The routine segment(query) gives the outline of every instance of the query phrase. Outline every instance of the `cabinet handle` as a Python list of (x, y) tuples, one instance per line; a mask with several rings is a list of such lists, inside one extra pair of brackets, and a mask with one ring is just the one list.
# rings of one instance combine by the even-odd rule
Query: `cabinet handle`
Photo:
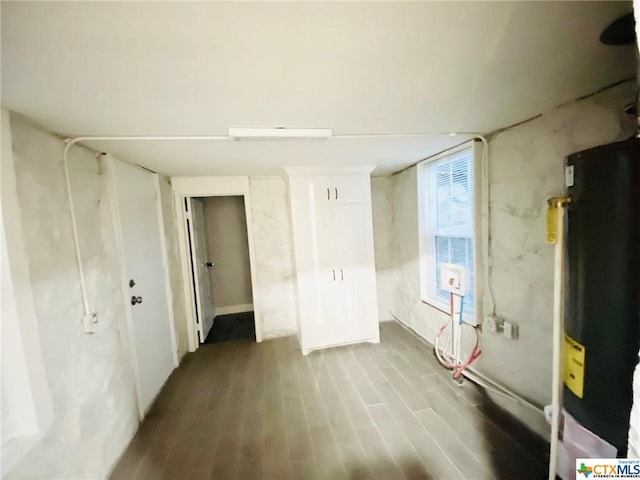
[(337, 280), (336, 279), (335, 270), (332, 270), (333, 274), (333, 281)]
[(337, 187), (334, 187), (335, 193), (335, 198), (337, 201), (338, 197), (338, 192)]
[(341, 280), (344, 280), (343, 270), (341, 268), (340, 270), (341, 276)]
[(327, 199), (330, 200), (330, 190), (327, 186)]

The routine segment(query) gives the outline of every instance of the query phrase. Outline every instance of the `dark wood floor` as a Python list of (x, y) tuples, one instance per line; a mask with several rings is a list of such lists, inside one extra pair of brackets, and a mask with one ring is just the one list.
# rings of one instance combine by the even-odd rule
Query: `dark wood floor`
[(381, 344), (363, 344), (324, 350), (302, 357), (294, 337), (256, 343), (245, 341), (201, 346), (197, 352), (188, 355), (178, 369), (173, 373), (113, 473), (113, 479), (356, 479), (365, 478), (388, 479), (540, 479), (545, 478), (546, 444), (496, 407), (480, 390), (469, 384), (462, 388), (453, 385), (448, 372), (437, 365), (429, 348), (394, 322), (381, 323)]

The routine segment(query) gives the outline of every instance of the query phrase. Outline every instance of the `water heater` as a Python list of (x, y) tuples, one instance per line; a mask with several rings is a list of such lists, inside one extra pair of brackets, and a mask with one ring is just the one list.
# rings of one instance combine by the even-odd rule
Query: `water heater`
[(626, 454), (630, 412), (633, 400), (632, 391), (632, 376), (637, 363), (640, 344), (640, 139), (633, 139), (595, 148), (570, 155), (567, 161), (567, 187), (571, 200), (567, 215), (567, 257), (565, 315), (565, 369), (564, 408), (585, 427), (618, 448), (619, 455)]

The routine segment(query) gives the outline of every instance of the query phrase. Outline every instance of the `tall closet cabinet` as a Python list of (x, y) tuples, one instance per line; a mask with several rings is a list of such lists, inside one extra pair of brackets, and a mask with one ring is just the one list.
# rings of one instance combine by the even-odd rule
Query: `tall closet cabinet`
[(370, 175), (374, 167), (332, 168), (320, 168), (295, 167), (285, 169), (288, 175), (291, 205), (297, 281), (298, 305), (298, 334), (302, 352), (305, 356), (312, 350), (333, 346), (361, 342), (379, 342), (376, 281), (373, 236)]

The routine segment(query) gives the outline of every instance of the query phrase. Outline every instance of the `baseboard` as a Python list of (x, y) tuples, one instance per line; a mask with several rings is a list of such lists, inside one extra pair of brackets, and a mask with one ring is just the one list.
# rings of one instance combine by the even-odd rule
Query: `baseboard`
[(285, 329), (281, 330), (276, 330), (267, 332), (263, 332), (262, 340), (266, 340), (291, 336), (297, 335), (297, 330)]
[(215, 310), (215, 316), (231, 314), (249, 312), (254, 310), (253, 304), (239, 304), (241, 305), (236, 305), (221, 307), (217, 307)]

